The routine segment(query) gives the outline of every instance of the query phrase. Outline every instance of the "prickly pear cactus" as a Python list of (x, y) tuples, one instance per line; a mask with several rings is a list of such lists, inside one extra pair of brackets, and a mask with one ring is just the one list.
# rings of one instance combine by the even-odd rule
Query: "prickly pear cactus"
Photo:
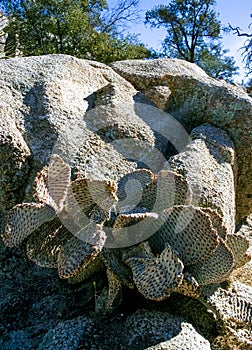
[[(208, 285), (220, 283), (228, 279), (234, 269), (246, 263), (250, 258), (247, 252), (250, 243), (244, 235), (234, 233), (234, 183), (232, 165), (232, 148), (230, 142), (220, 129), (203, 126), (192, 132), (193, 138), (187, 149), (171, 159), (170, 166), (156, 174), (147, 169), (136, 170), (120, 178), (118, 182), (98, 180), (81, 177), (71, 181), (70, 168), (59, 155), (53, 155), (48, 166), (42, 169), (37, 175), (34, 182), (34, 197), (37, 202), (18, 204), (10, 210), (6, 227), (2, 239), (7, 246), (13, 247), (25, 241), (29, 258), (39, 265), (58, 269), (59, 278), (67, 279), (71, 284), (83, 281), (101, 269), (107, 268), (108, 287), (101, 295), (98, 309), (110, 313), (117, 307), (121, 300), (121, 289), (124, 284), (130, 288), (135, 288), (147, 299), (158, 301), (168, 298), (173, 291), (195, 298), (201, 298)], [(218, 298), (226, 304), (231, 296), (220, 291)], [(244, 317), (250, 320), (252, 306), (246, 304), (247, 312)], [(208, 301), (214, 309), (219, 309), (214, 297)], [(235, 299), (236, 310), (233, 317), (239, 314), (239, 300)], [(225, 182), (222, 189), (219, 181)], [(198, 169), (202, 170), (199, 178)], [(188, 164), (188, 159), (194, 160)]]

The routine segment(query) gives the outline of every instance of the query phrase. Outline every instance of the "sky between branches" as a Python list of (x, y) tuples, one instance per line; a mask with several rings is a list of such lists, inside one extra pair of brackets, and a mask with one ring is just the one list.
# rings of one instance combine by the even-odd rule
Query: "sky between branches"
[[(252, 0), (216, 0), (216, 12), (219, 13), (219, 18), (223, 26), (228, 26), (228, 22), (233, 26), (238, 26), (243, 30), (249, 32), (248, 26), (251, 20), (250, 15), (252, 12)], [(139, 19), (138, 23), (129, 25), (129, 32), (139, 34), (139, 39), (150, 48), (153, 48), (157, 50), (161, 50), (161, 43), (166, 34), (165, 29), (150, 28), (150, 26), (145, 26), (144, 23), (145, 12), (160, 4), (167, 4), (168, 0), (139, 0), (139, 6), (142, 11), (142, 15)], [(223, 34), (223, 37), (222, 41), (224, 49), (230, 49), (229, 55), (234, 57), (237, 65), (239, 66), (239, 75), (234, 75), (234, 81), (242, 83), (243, 78), (245, 81), (249, 79), (244, 77), (245, 73), (244, 68), (245, 64), (242, 60), (242, 50), (239, 50), (243, 45), (246, 38), (242, 37), (238, 37), (231, 33), (229, 34)], [(116, 3), (116, 0), (107, 0), (108, 5), (111, 6)]]

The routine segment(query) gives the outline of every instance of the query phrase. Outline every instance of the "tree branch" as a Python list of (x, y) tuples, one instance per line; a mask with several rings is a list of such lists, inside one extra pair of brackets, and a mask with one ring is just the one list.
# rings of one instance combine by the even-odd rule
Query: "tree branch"
[(125, 25), (123, 25), (123, 22), (132, 22), (136, 21), (139, 17), (139, 13), (140, 11), (137, 7), (139, 3), (139, 0), (120, 0), (116, 7), (115, 7), (110, 10), (106, 11), (107, 12), (107, 16), (105, 15), (103, 23), (104, 22), (105, 23), (102, 28), (102, 33), (109, 32), (115, 28), (116, 27), (124, 26), (123, 27), (124, 31), (125, 29)]
[(241, 28), (237, 27), (230, 26), (232, 25), (229, 23), (229, 27), (234, 33), (235, 34), (240, 37), (242, 36), (247, 37), (252, 37), (252, 32), (251, 34), (245, 33), (241, 33), (240, 30), (241, 32)]

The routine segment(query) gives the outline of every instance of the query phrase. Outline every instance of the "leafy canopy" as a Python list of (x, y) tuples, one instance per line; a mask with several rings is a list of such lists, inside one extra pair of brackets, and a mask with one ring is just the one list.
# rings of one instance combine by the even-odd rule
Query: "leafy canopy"
[(97, 60), (106, 63), (119, 59), (148, 57), (150, 53), (138, 39), (133, 36), (119, 37), (116, 28), (117, 23), (122, 19), (123, 9), (133, 11), (133, 5), (138, 2), (135, 0), (121, 0), (119, 3), (121, 6), (120, 10), (114, 10), (114, 15), (110, 17), (103, 15), (108, 9), (106, 0), (43, 0), (39, 1), (33, 0), (2, 0), (2, 8), (9, 20), (9, 24), (6, 28), (9, 40), (18, 39), (23, 55), (27, 56), (32, 55), (38, 55), (54, 53), (70, 54), (80, 58), (85, 58)]
[(210, 75), (216, 78), (224, 78), (229, 79), (235, 74), (238, 68), (234, 65), (235, 63), (232, 57), (223, 57), (227, 50), (223, 50), (220, 42), (221, 36), (221, 22), (217, 19), (217, 14), (214, 10), (215, 0), (171, 0), (168, 5), (161, 5), (157, 6), (153, 9), (146, 12), (146, 19), (145, 23), (155, 28), (162, 27), (166, 27), (167, 34), (163, 42), (163, 52), (156, 54), (159, 56), (174, 57), (198, 64)]

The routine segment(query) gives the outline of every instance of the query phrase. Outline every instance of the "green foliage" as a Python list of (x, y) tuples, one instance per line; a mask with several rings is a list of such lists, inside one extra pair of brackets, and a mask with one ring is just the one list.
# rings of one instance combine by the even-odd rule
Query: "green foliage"
[(223, 50), (222, 45), (219, 43), (215, 45), (210, 45), (206, 50), (202, 50), (200, 64), (199, 64), (211, 77), (215, 78), (224, 79), (228, 81), (232, 81), (232, 76), (237, 73), (238, 68), (235, 64), (234, 57), (224, 55), (229, 51), (227, 50)]
[(247, 92), (251, 94), (252, 92), (252, 78), (251, 78), (246, 82), (245, 87), (247, 90)]
[(217, 14), (212, 8), (215, 4), (215, 0), (171, 0), (168, 5), (160, 5), (151, 10), (146, 12), (146, 19), (145, 23), (149, 24), (153, 27), (165, 27), (167, 31), (167, 35), (163, 42), (163, 50), (160, 54), (154, 53), (154, 55), (184, 59), (184, 60), (198, 64), (201, 67), (212, 77), (219, 78), (231, 79), (232, 75), (236, 73), (238, 67), (235, 67), (233, 58), (223, 56), (227, 51), (223, 50), (219, 41), (221, 38), (221, 23), (217, 18)]
[(9, 23), (6, 29), (9, 38), (18, 38), (23, 55), (27, 56), (32, 55), (38, 55), (58, 53), (73, 55), (80, 58), (86, 58), (108, 63), (120, 59), (149, 57), (149, 51), (135, 38), (128, 37), (121, 39), (115, 33), (105, 29), (107, 24), (104, 20), (102, 16), (103, 11), (107, 9), (107, 4), (105, 0), (43, 0), (39, 1), (31, 0), (2, 0), (2, 6), (9, 19)]
[(137, 59), (146, 58), (150, 56), (150, 52), (143, 44), (138, 42), (137, 36), (129, 35), (123, 38), (118, 39), (113, 37), (106, 33), (102, 33), (99, 38), (103, 39), (98, 41), (93, 45), (96, 50), (95, 55), (91, 58), (108, 64), (117, 60), (133, 59)]

